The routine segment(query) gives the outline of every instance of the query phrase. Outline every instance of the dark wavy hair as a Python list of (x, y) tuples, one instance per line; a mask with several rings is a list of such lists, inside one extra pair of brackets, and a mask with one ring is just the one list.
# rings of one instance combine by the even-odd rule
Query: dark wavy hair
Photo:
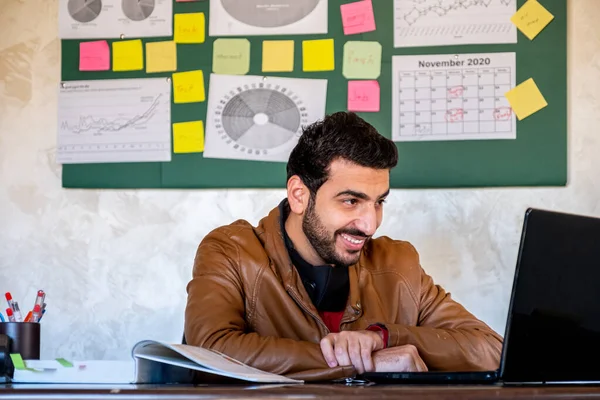
[(371, 125), (354, 113), (350, 112), (337, 112), (327, 116), (323, 119), (305, 127), (299, 141), (291, 153), (287, 165), (287, 180), (297, 174), (313, 196), (328, 178), (330, 164), (337, 159), (347, 160), (358, 165), (375, 169), (386, 169), (390, 170), (396, 166), (398, 159), (398, 152), (395, 143), (382, 135)]

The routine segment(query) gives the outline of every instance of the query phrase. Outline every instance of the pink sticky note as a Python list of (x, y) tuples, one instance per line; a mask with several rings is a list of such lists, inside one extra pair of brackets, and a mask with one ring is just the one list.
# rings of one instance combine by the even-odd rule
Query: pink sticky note
[(80, 58), (79, 71), (93, 71), (110, 70), (110, 52), (108, 44), (106, 41), (102, 40), (103, 41), (83, 42), (80, 43)]
[(378, 81), (374, 80), (370, 80), (366, 81), (348, 81), (348, 111), (367, 112), (379, 112), (380, 108), (380, 87)]
[(344, 35), (349, 35), (372, 31), (376, 30), (375, 18), (374, 17), (372, 2), (371, 0), (363, 0), (361, 1), (340, 5)]

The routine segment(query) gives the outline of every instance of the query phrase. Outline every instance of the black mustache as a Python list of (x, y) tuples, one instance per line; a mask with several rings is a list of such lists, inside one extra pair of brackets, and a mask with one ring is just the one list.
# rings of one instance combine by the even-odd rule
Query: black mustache
[(339, 229), (338, 234), (342, 234), (342, 233), (358, 237), (366, 238), (370, 237), (363, 232), (357, 229), (343, 229), (345, 230), (340, 230)]

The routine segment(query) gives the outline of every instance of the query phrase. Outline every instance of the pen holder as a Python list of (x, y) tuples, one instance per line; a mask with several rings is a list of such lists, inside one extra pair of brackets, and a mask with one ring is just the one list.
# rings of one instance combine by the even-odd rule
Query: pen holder
[(23, 359), (40, 359), (40, 323), (24, 322), (2, 322), (0, 325), (0, 334), (4, 334), (10, 338), (10, 353), (19, 353)]

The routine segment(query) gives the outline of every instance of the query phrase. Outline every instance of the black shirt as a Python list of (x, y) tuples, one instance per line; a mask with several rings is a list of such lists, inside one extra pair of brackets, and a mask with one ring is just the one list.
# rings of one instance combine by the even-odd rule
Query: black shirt
[(346, 305), (349, 292), (349, 281), (348, 268), (336, 266), (327, 265), (314, 266), (304, 260), (295, 248), (285, 229), (285, 223), (290, 211), (288, 200), (284, 199), (279, 205), (280, 213), (280, 224), (285, 244), (292, 262), (299, 274), (306, 290), (318, 311), (336, 312), (344, 309)]

